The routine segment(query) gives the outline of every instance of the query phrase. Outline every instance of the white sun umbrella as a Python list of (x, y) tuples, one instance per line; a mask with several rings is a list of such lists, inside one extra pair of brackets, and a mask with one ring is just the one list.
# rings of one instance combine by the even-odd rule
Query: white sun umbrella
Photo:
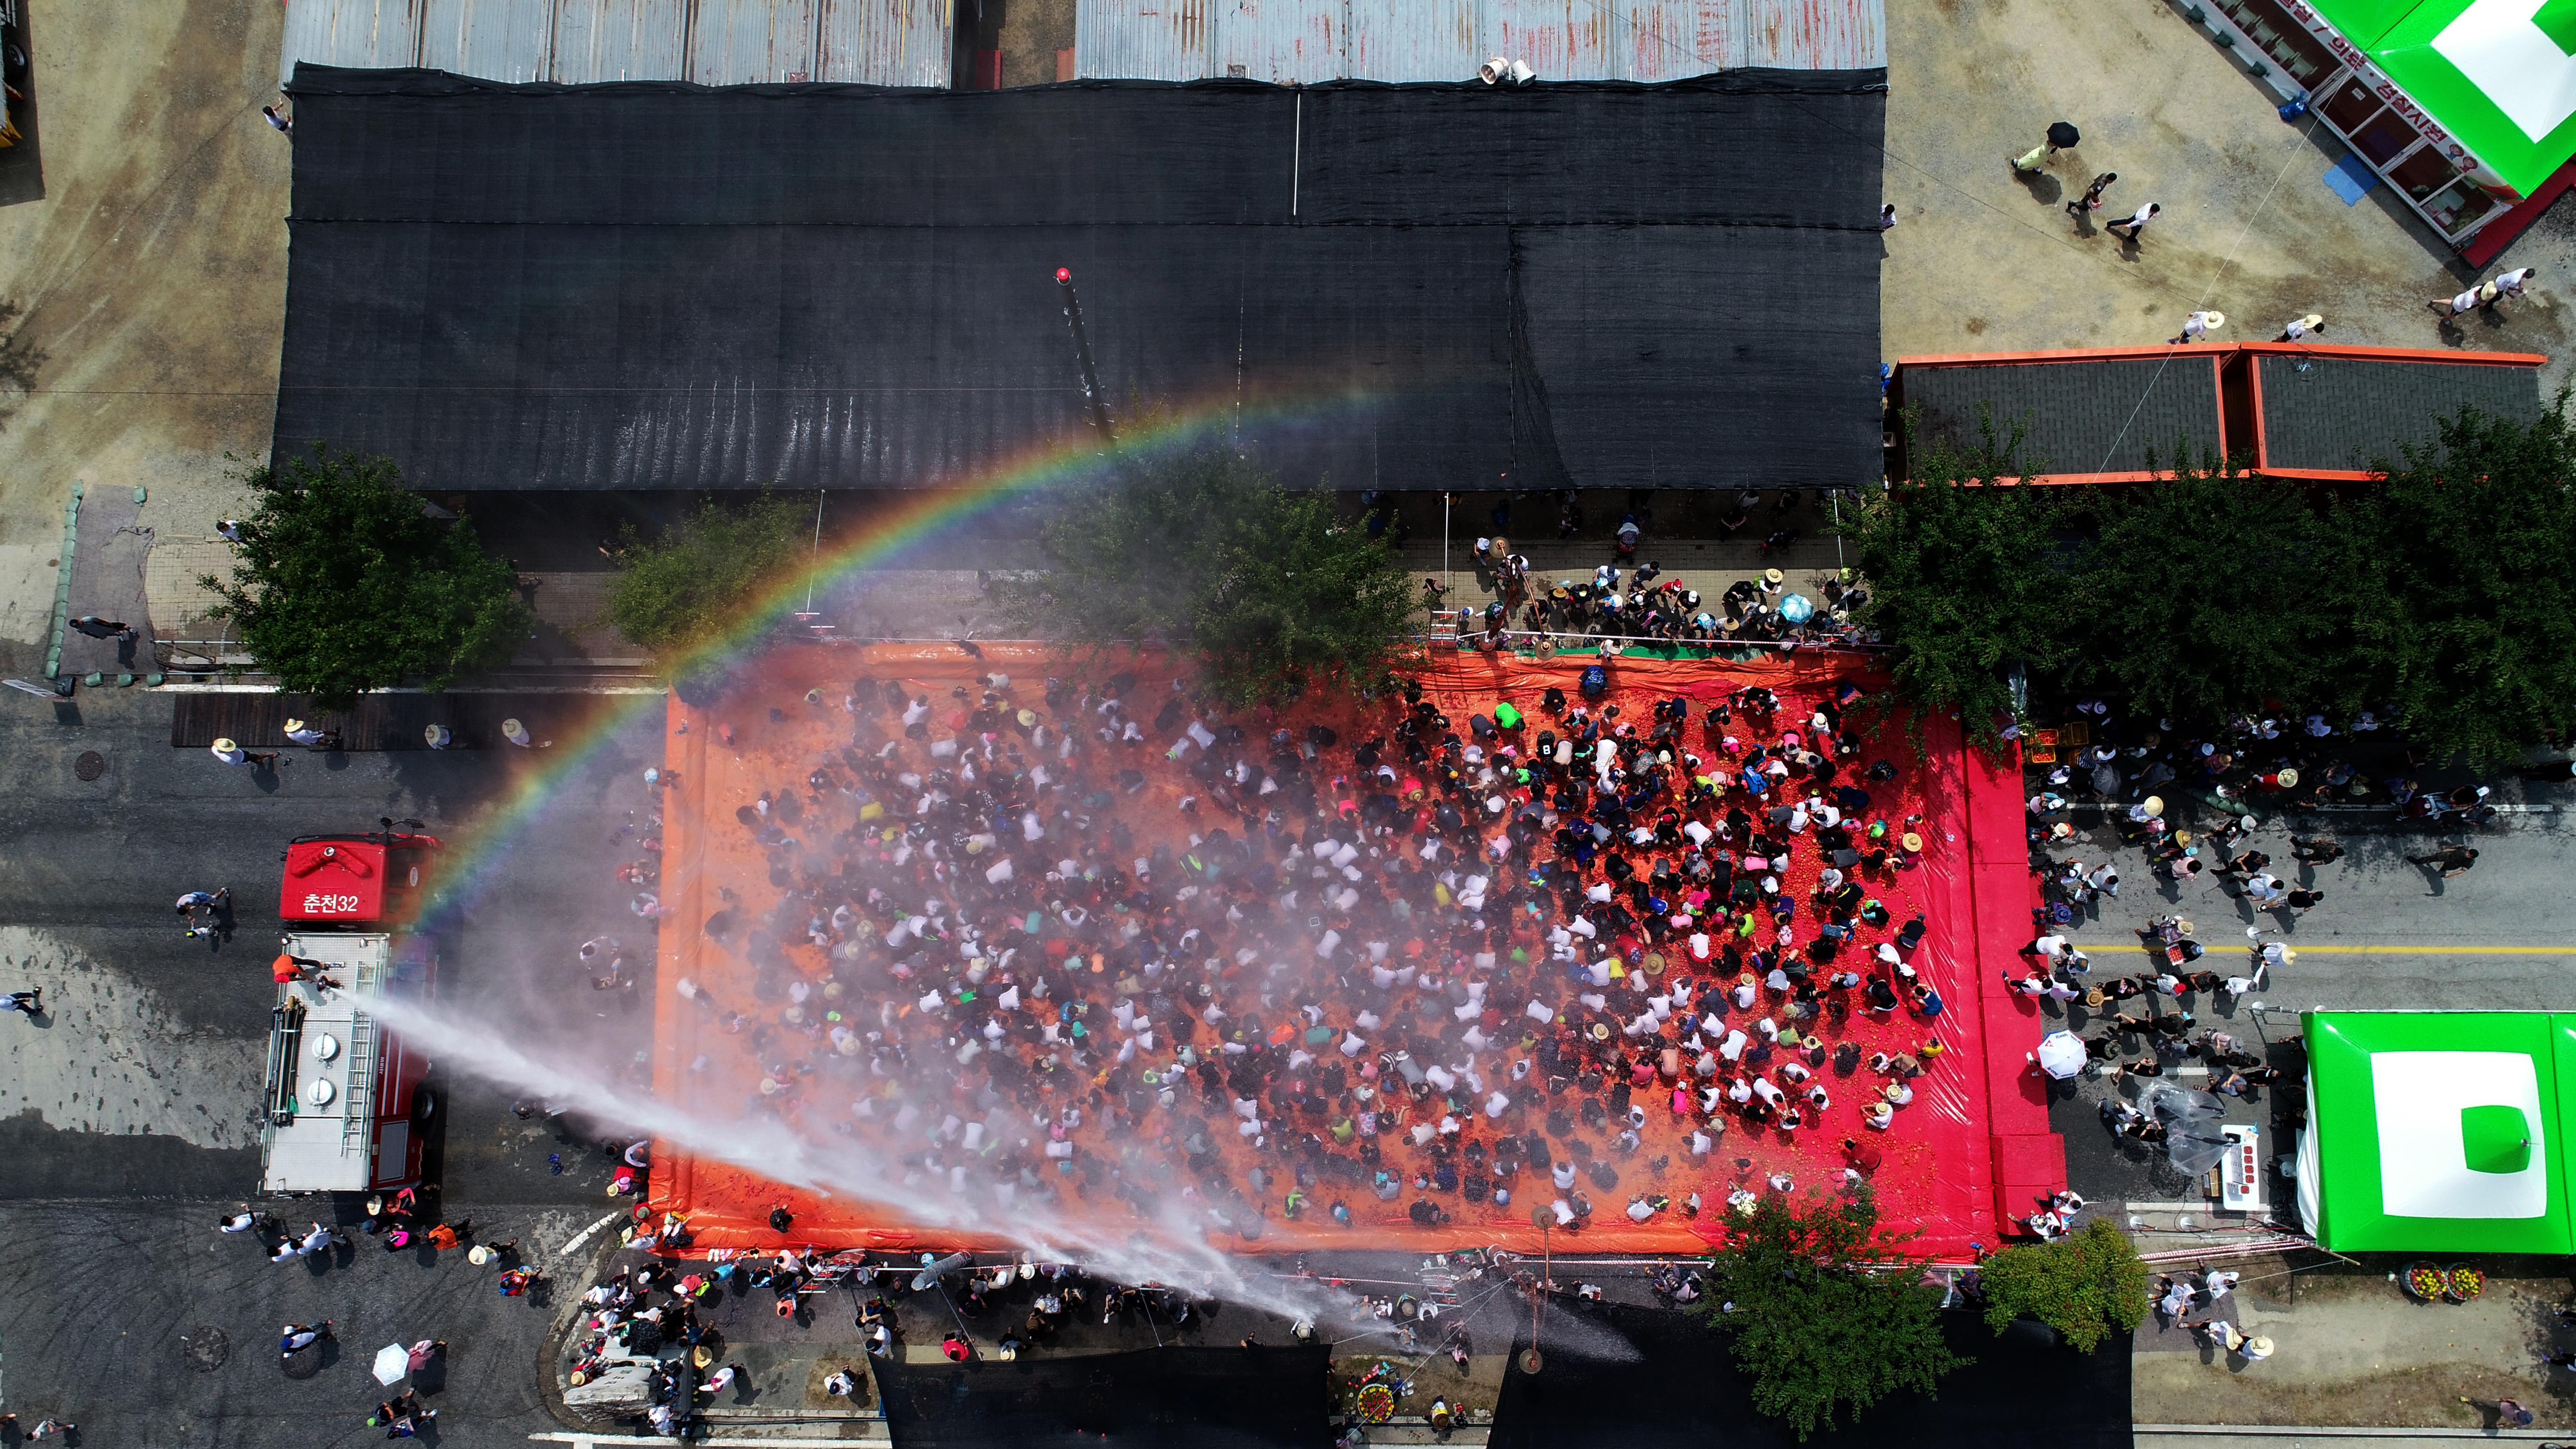
[(372, 1368), (373, 1375), (383, 1385), (390, 1386), (404, 1378), (408, 1371), (408, 1351), (404, 1345), (395, 1342), (380, 1349), (374, 1357)]
[(2076, 1076), (2086, 1064), (2087, 1054), (2083, 1040), (2071, 1031), (2060, 1030), (2047, 1035), (2037, 1047), (2037, 1059), (2043, 1070), (2053, 1078), (2064, 1079)]

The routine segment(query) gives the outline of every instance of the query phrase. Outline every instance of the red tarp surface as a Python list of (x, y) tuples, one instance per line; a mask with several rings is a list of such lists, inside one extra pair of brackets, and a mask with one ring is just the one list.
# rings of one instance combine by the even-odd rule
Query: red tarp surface
[[(1298, 1153), (1277, 1151), (1276, 1140), (1315, 1132), (1324, 1156), (1352, 1156), (1330, 1136), (1330, 1123), (1351, 1113), (1349, 1101), (1315, 1110), (1275, 1101), (1259, 1109), (1270, 1129), (1259, 1147), (1232, 1132), (1231, 1088), (1209, 1089), (1194, 1072), (1182, 1080), (1176, 1105), (1149, 1110), (1123, 1124), (1093, 1091), (1121, 1034), (1111, 1015), (1121, 1001), (1181, 990), (1203, 977), (1197, 955), (1229, 954), (1239, 940), (1217, 929), (1186, 966), (1147, 986), (1122, 962), (1099, 972), (1054, 969), (1061, 994), (1005, 1014), (990, 1011), (1004, 977), (988, 978), (975, 1001), (927, 1013), (913, 1010), (924, 990), (954, 976), (963, 963), (954, 942), (904, 943), (921, 951), (922, 974), (901, 981), (882, 975), (893, 952), (875, 949), (900, 913), (866, 909), (862, 885), (845, 955), (838, 994), (820, 994), (834, 967), (827, 948), (798, 939), (778, 947), (787, 968), (814, 988), (805, 1022), (790, 1022), (787, 1000), (757, 998), (745, 931), (734, 929), (720, 942), (701, 929), (731, 889), (737, 915), (767, 911), (783, 895), (771, 856), (737, 814), (763, 793), (801, 796), (801, 840), (860, 855), (855, 873), (884, 873), (903, 843), (885, 830), (911, 813), (911, 799), (884, 798), (893, 815), (859, 822), (860, 801), (843, 790), (888, 739), (900, 741), (898, 769), (925, 773), (958, 757), (932, 758), (931, 745), (963, 734), (960, 724), (994, 672), (1013, 676), (1002, 703), (1005, 719), (1024, 706), (1045, 720), (1044, 676), (1100, 681), (1124, 670), (1137, 676), (1124, 695), (1146, 738), (1132, 747), (1085, 738), (1079, 780), (1057, 798), (1073, 801), (1094, 790), (1109, 792), (1088, 830), (1104, 863), (1124, 867), (1160, 842), (1190, 860), (1190, 835), (1224, 823), (1240, 838), (1243, 822), (1206, 803), (1192, 816), (1180, 812), (1183, 794), (1208, 792), (1165, 754), (1182, 730), (1151, 726), (1171, 692), (1169, 667), (1156, 658), (1080, 667), (1033, 648), (987, 644), (980, 659), (946, 645), (787, 649), (766, 656), (706, 708), (671, 700), (665, 764), (677, 774), (665, 797), (662, 965), (657, 1003), (656, 1091), (685, 1105), (727, 1111), (753, 1101), (821, 1141), (846, 1121), (857, 1137), (890, 1152), (921, 1152), (920, 1129), (896, 1135), (885, 1117), (855, 1121), (850, 1107), (855, 1093), (885, 1091), (887, 1079), (868, 1075), (863, 1052), (837, 1052), (819, 1012), (829, 1003), (860, 1028), (878, 1023), (885, 999), (901, 1002), (894, 1026), (918, 1060), (937, 1059), (936, 1081), (907, 1088), (929, 1123), (993, 1079), (947, 1067), (958, 1044), (988, 1016), (1005, 1022), (1011, 1034), (997, 1047), (1027, 1060), (1047, 1053), (1038, 1031), (1073, 996), (1083, 1001), (1098, 1053), (1047, 1077), (1049, 1096), (1014, 1081), (1016, 1121), (1027, 1124), (1027, 1146), (1006, 1145), (1043, 1170), (1057, 1165), (1038, 1156), (1047, 1136), (1032, 1111), (1088, 1098), (1083, 1123), (1067, 1135), (1078, 1153), (1095, 1158), (1141, 1147), (1145, 1171), (1159, 1189), (1174, 1189), (1198, 1176), (1183, 1164), (1173, 1124), (1193, 1115), (1209, 1124), (1216, 1170), (1264, 1214), (1263, 1231), (1246, 1252), (1328, 1247), (1422, 1250), (1494, 1244), (1535, 1251), (1541, 1239), (1530, 1214), (1559, 1196), (1544, 1169), (1524, 1165), (1512, 1180), (1510, 1206), (1468, 1200), (1462, 1191), (1417, 1190), (1413, 1178), (1435, 1162), (1406, 1135), (1411, 1124), (1443, 1116), (1441, 1097), (1376, 1105), (1403, 1116), (1382, 1126), (1380, 1167), (1399, 1173), (1406, 1186), (1393, 1201), (1381, 1201), (1361, 1182), (1318, 1177), (1299, 1220), (1285, 1218), (1283, 1197)], [(1865, 745), (1835, 781), (1868, 789), (1872, 805), (1853, 819), (1887, 821), (1890, 841), (1910, 829), (1924, 838), (1910, 869), (1856, 870), (1852, 877), (1889, 910), (1890, 927), (1861, 932), (1828, 969), (1873, 970), (1870, 951), (1919, 910), (1929, 929), (1910, 961), (1947, 1007), (1935, 1021), (1902, 1010), (1874, 1016), (1850, 993), (1854, 1009), (1838, 1024), (1828, 1014), (1807, 1025), (1829, 1048), (1849, 1039), (1866, 1052), (1906, 1053), (1936, 1035), (1947, 1048), (1913, 1084), (1916, 1096), (1883, 1132), (1864, 1128), (1862, 1110), (1885, 1080), (1866, 1068), (1844, 1077), (1829, 1064), (1814, 1070), (1833, 1100), (1799, 1131), (1748, 1123), (1726, 1110), (1717, 1115), (1725, 1130), (1712, 1153), (1694, 1158), (1687, 1147), (1692, 1130), (1706, 1130), (1699, 1113), (1675, 1114), (1670, 1075), (1634, 1089), (1633, 1100), (1647, 1109), (1641, 1145), (1624, 1155), (1611, 1140), (1617, 1120), (1549, 1140), (1560, 1162), (1574, 1137), (1618, 1172), (1615, 1189), (1583, 1183), (1596, 1212), (1578, 1235), (1555, 1234), (1555, 1249), (1689, 1254), (1714, 1241), (1728, 1192), (1785, 1170), (1800, 1189), (1830, 1186), (1843, 1170), (1842, 1139), (1854, 1138), (1881, 1154), (1874, 1181), (1890, 1226), (1920, 1231), (1919, 1250), (1963, 1255), (1971, 1241), (1996, 1242), (1999, 1204), (2006, 1218), (2033, 1210), (2032, 1198), (2062, 1184), (2062, 1150), (2052, 1157), (2044, 1097), (2028, 1056), (2043, 1030), (2036, 1010), (2004, 989), (1999, 978), (2029, 935), (2034, 893), (2026, 867), (2018, 771), (1961, 747), (1956, 721), (1940, 718), (1927, 723), (1922, 761), (1899, 723), (1860, 727)], [(1525, 1038), (1533, 1032), (1583, 1033), (1595, 1019), (1613, 1023), (1609, 1044), (1632, 1059), (1681, 1042), (1705, 1010), (1722, 1007), (1727, 1027), (1746, 1028), (1761, 1015), (1785, 1020), (1785, 997), (1765, 990), (1749, 1011), (1724, 996), (1736, 976), (1693, 961), (1682, 930), (1660, 945), (1637, 940), (1635, 960), (1652, 950), (1670, 965), (1647, 992), (1622, 977), (1604, 989), (1570, 980), (1564, 963), (1549, 959), (1546, 925), (1558, 918), (1558, 896), (1535, 894), (1546, 915), (1504, 918), (1502, 905), (1489, 906), (1487, 943), (1452, 941), (1460, 913), (1444, 900), (1401, 924), (1333, 916), (1357, 953), (1369, 939), (1388, 939), (1394, 963), (1417, 958), (1428, 972), (1488, 981), (1481, 1027), (1490, 1044), (1476, 1055), (1486, 1088), (1508, 1087), (1521, 1097), (1498, 1119), (1487, 1116), (1480, 1093), (1458, 1088), (1450, 1115), (1463, 1125), (1452, 1153), (1475, 1141), (1485, 1156), (1451, 1155), (1450, 1162), (1481, 1178), (1505, 1139), (1543, 1132), (1550, 1105), (1576, 1113), (1587, 1094), (1579, 1080), (1552, 1098), (1542, 1094), (1544, 1069), (1514, 1085), (1508, 1063), (1535, 1055)], [(1743, 664), (1612, 660), (1610, 704), (1645, 734), (1654, 704), (1678, 696), (1693, 703), (1681, 744), (1713, 769), (1726, 760), (1720, 738), (1733, 735), (1743, 750), (1779, 742), (1783, 730), (1812, 738), (1806, 718), (1842, 682), (1875, 692), (1881, 682), (1854, 656), (1810, 654)], [(743, 1167), (709, 1159), (658, 1155), (650, 1196), (656, 1208), (688, 1214), (699, 1248), (795, 1243), (883, 1249), (1010, 1244), (1009, 1226), (997, 1219), (989, 1236), (963, 1239), (954, 1230), (916, 1231), (889, 1211), (846, 1197), (827, 1198), (786, 1190)], [(1418, 1007), (1419, 988), (1402, 984), (1376, 1003), (1391, 1020), (1356, 1058), (1335, 1051), (1361, 1006), (1327, 984), (1288, 991), (1277, 1009), (1265, 1013), (1250, 999), (1258, 966), (1240, 980), (1204, 972), (1229, 1017), (1218, 1023), (1191, 1023), (1167, 1013), (1156, 1045), (1107, 1083), (1113, 1090), (1158, 1058), (1168, 1063), (1179, 1029), (1201, 1057), (1225, 1064), (1219, 1040), (1258, 1015), (1272, 1033), (1304, 1002), (1320, 1004), (1333, 1041), (1315, 1047), (1321, 1059), (1298, 1070), (1277, 1070), (1265, 1091), (1342, 1064), (1356, 1087), (1358, 1067), (1392, 1044), (1402, 1013)], [(1419, 672), (1427, 693), (1466, 739), (1468, 719), (1510, 701), (1529, 717), (1517, 734), (1526, 753), (1541, 727), (1565, 728), (1540, 710), (1541, 695), (1554, 685), (1579, 704), (1578, 679), (1588, 659), (1537, 660), (1442, 653)], [(1287, 726), (1301, 740), (1309, 723), (1327, 723), (1340, 737), (1310, 768), (1326, 809), (1359, 796), (1352, 747), (1390, 732), (1404, 701), (1331, 699), (1281, 714), (1209, 715), (1207, 725), (1242, 724), (1257, 786), (1271, 729)], [(1796, 841), (1779, 886), (1797, 906), (1792, 925), (1801, 948), (1815, 942), (1818, 919), (1810, 897), (1820, 866), (1812, 834)], [(1024, 900), (1012, 903), (1012, 926), (987, 944), (1020, 943), (1014, 975), (1025, 990), (1032, 984), (1031, 960), (1045, 940), (1094, 948), (1056, 914), (1031, 935), (1019, 930)], [(897, 714), (845, 709), (844, 696), (881, 689), (889, 679), (932, 705), (919, 736), (907, 740)], [(1061, 1205), (1113, 1225), (1129, 1219), (1130, 1207), (1104, 1181), (1060, 1173)], [(1706, 707), (1751, 684), (1775, 690), (1781, 706), (1769, 724), (1738, 714), (1724, 727), (1703, 727)], [(1676, 1009), (1655, 1038), (1625, 1035), (1616, 1026), (1639, 1018), (1650, 996), (1682, 981), (1704, 994), (1687, 1009)], [(1089, 929), (1115, 948), (1118, 937), (1106, 931), (1122, 918), (1176, 936), (1189, 903), (1164, 916), (1102, 902), (1089, 908)], [(682, 976), (701, 984), (713, 998), (771, 1028), (758, 1051), (751, 1030), (727, 1031), (722, 1017), (678, 999), (674, 984)], [(1076, 847), (1061, 838), (1028, 845), (1009, 837), (996, 850), (1025, 855), (1016, 886), (1026, 892), (1035, 869)], [(813, 1068), (782, 1092), (762, 1097), (763, 1066), (793, 1056)], [(958, 858), (960, 886), (945, 887), (951, 899), (977, 899), (988, 854)], [(1346, 816), (1329, 822), (1285, 821), (1290, 836), (1355, 840)], [(1513, 870), (1450, 855), (1431, 865), (1493, 874), (1492, 894), (1502, 896)], [(1623, 1212), (1638, 1191), (1669, 1196), (1675, 1205), (1638, 1224)], [(1706, 821), (1739, 804), (1760, 820), (1763, 806), (1749, 802), (1740, 785), (1716, 806), (1684, 813)], [(1499, 953), (1489, 972), (1458, 968), (1452, 953), (1489, 944)], [(1426, 1196), (1451, 1215), (1439, 1227), (1417, 1227), (1405, 1209)], [(1383, 871), (1418, 845), (1418, 834), (1376, 842), (1389, 853), (1367, 866)], [(1538, 1029), (1524, 1011), (1533, 1000), (1562, 1010), (1561, 1025)], [(1882, 758), (1902, 767), (1894, 783), (1859, 780), (1865, 766)], [(764, 1219), (779, 1204), (796, 1214), (789, 1235), (772, 1233)], [(1679, 850), (1645, 846), (1627, 852), (1641, 870)], [(1022, 746), (1033, 763), (1042, 753), (1006, 723), (995, 743)], [(1283, 952), (1277, 930), (1265, 959), (1315, 960), (1311, 952)], [(1384, 757), (1404, 777), (1421, 776), (1390, 743)], [(1340, 1226), (1324, 1210), (1336, 1198), (1349, 1204), (1354, 1221)], [(1109, 849), (1113, 818), (1131, 834), (1132, 844)], [(965, 755), (981, 760), (981, 741), (969, 733), (957, 743)], [(1578, 999), (1586, 991), (1607, 997), (1607, 1010), (1589, 1011)], [(1270, 1173), (1266, 1193), (1247, 1187), (1255, 1165)], [(1121, 789), (1115, 771), (1141, 773), (1141, 789)], [(1783, 1087), (1784, 1051), (1762, 1070)], [(1693, 1190), (1705, 1205), (1695, 1220), (1680, 1209)], [(1005, 756), (983, 767), (988, 781), (1012, 768)], [(1154, 882), (1156, 902), (1171, 902), (1175, 881)], [(1772, 944), (1768, 919), (1744, 946)], [(1319, 963), (1302, 974), (1324, 984), (1333, 972)], [(1421, 1018), (1456, 1031), (1451, 1012)], [(825, 789), (809, 791), (809, 775), (825, 768)], [(940, 882), (907, 886), (909, 894), (938, 893)], [(1406, 957), (1408, 938), (1424, 942), (1421, 958)], [(1684, 1049), (1681, 1080), (1690, 1084), (1692, 1052)], [(1367, 957), (1359, 955), (1354, 975), (1369, 976)], [(1524, 965), (1511, 960), (1515, 945), (1531, 956)], [(1750, 1175), (1737, 1169), (1737, 1158), (1753, 1159)], [(1586, 943), (1586, 962), (1605, 954)], [(1536, 856), (1552, 854), (1542, 833)]]

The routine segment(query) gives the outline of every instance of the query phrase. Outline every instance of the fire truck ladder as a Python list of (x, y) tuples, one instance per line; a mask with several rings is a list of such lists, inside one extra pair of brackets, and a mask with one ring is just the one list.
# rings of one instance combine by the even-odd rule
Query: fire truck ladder
[[(377, 1047), (377, 1029), (373, 1019), (362, 1010), (352, 1014), (343, 1106), (343, 1153), (371, 1150), (373, 1143), (373, 1097)], [(369, 956), (358, 964), (351, 986), (353, 995), (361, 1002), (382, 991), (387, 972), (379, 957)]]

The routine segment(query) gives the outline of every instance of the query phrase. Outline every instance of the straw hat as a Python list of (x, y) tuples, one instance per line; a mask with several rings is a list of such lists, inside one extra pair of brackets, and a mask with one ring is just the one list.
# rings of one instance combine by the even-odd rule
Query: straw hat
[(1660, 953), (1650, 952), (1644, 957), (1643, 968), (1646, 975), (1653, 976), (1660, 975), (1665, 968), (1665, 959)]
[(1607, 1023), (1596, 1022), (1590, 1028), (1590, 1035), (1596, 1040), (1606, 1040), (1610, 1034), (1610, 1028)]
[(2224, 313), (2216, 310), (2205, 310), (2204, 315), (2204, 324), (2207, 329), (2214, 330), (2222, 328), (2226, 325), (2227, 320)]
[(2246, 1340), (2244, 1356), (2250, 1359), (2257, 1359), (2270, 1356), (2274, 1351), (2273, 1341), (2267, 1336), (2258, 1335)]
[(1924, 842), (1920, 834), (1909, 831), (1902, 836), (1901, 843), (1904, 849), (1909, 852), (1919, 852), (1923, 847)]
[(220, 755), (228, 755), (239, 748), (236, 742), (228, 737), (219, 737), (213, 741), (210, 747), (213, 753)]
[(289, 733), (302, 729), (306, 722), (299, 718), (289, 717), (284, 724), (284, 730)]
[(1018, 723), (1024, 728), (1034, 727), (1037, 722), (1037, 716), (1033, 710), (1024, 708), (1017, 711), (1016, 718)]
[(2295, 787), (2299, 782), (2299, 773), (2295, 768), (2285, 767), (2277, 772), (2277, 779), (2280, 786), (2284, 788)]
[(480, 1266), (487, 1264), (493, 1256), (490, 1249), (479, 1244), (469, 1250), (468, 1257), (469, 1262), (475, 1265)]
[(1781, 569), (1775, 568), (1765, 569), (1763, 577), (1766, 581), (1773, 584), (1783, 583), (1785, 577)]
[(2144, 813), (2150, 818), (2160, 818), (2165, 809), (2165, 803), (2160, 796), (2148, 796), (2143, 803)]
[(2283, 959), (2285, 964), (2294, 963), (2297, 959), (2297, 954), (2294, 948), (2284, 948)]
[(693, 1365), (700, 1369), (706, 1369), (713, 1361), (713, 1353), (707, 1345), (701, 1343), (693, 1347), (691, 1357)]

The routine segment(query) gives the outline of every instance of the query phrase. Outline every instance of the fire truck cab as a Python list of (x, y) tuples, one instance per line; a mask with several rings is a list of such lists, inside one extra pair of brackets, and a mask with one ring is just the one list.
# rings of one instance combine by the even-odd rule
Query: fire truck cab
[(289, 844), (280, 905), (285, 933), (278, 981), (262, 1104), (262, 1192), (283, 1194), (375, 1191), (417, 1183), (421, 1159), (420, 1122), (428, 1116), (429, 1100), (418, 1084), (429, 1063), (378, 1024), (370, 1005), (383, 1000), (426, 1000), (433, 994), (439, 962), (438, 943), (418, 924), (428, 869), (442, 845), (434, 836), (396, 831), (390, 822), (379, 833), (300, 837)]

